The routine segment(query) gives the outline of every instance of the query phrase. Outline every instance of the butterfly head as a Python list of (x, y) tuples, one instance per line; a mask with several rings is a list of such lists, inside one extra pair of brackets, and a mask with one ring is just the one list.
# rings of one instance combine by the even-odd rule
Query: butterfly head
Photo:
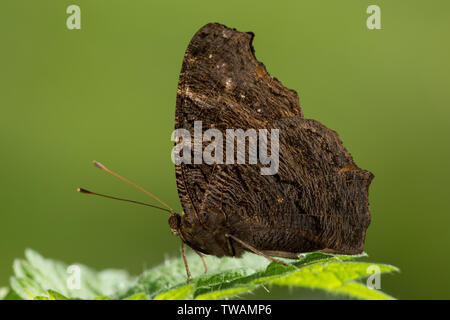
[(174, 212), (173, 212), (170, 217), (168, 221), (172, 234), (176, 236), (179, 236), (180, 232), (179, 231), (181, 227), (181, 216), (178, 214)]

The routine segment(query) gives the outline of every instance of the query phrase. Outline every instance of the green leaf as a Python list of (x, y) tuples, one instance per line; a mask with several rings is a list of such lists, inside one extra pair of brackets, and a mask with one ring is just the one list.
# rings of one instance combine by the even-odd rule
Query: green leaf
[(53, 290), (49, 290), (47, 293), (48, 294), (44, 296), (38, 295), (40, 296), (34, 296), (33, 300), (72, 300)]
[(286, 287), (298, 287), (324, 291), (330, 294), (360, 299), (394, 299), (380, 290), (370, 288), (364, 284), (363, 279), (368, 277), (370, 267), (376, 266), (381, 274), (396, 272), (397, 268), (391, 265), (352, 261), (358, 258), (367, 257), (365, 253), (353, 256), (328, 254), (317, 252), (302, 254), (297, 261), (284, 259), (288, 266), (268, 262), (265, 258), (249, 253), (244, 254), (241, 259), (228, 257), (218, 258), (210, 256), (205, 258), (210, 272), (205, 274), (201, 260), (197, 255), (189, 254), (187, 257), (192, 277), (190, 283), (186, 284), (185, 266), (181, 258), (168, 259), (162, 264), (146, 271), (137, 278), (131, 277), (127, 272), (119, 270), (96, 271), (81, 264), (76, 264), (80, 274), (80, 289), (69, 289), (68, 282), (68, 264), (44, 258), (32, 250), (26, 250), (26, 259), (16, 259), (13, 266), (14, 274), (10, 281), (11, 289), (3, 288), (0, 292), (4, 298), (36, 299), (45, 300), (87, 299), (106, 300), (116, 299), (139, 300), (154, 299), (158, 300), (189, 299), (221, 299), (237, 297), (261, 287), (281, 286)]
[[(256, 288), (258, 286), (254, 286), (248, 285), (250, 286), (237, 286), (224, 289), (212, 290), (200, 290), (196, 292), (195, 299), (198, 300), (214, 300), (237, 296), (242, 293), (249, 292), (250, 292)], [(201, 293), (203, 292), (201, 291), (205, 292), (207, 293)]]
[[(36, 297), (43, 297), (47, 296), (51, 299), (59, 299), (62, 297), (80, 299), (92, 299), (98, 296), (112, 296), (119, 295), (122, 290), (127, 290), (134, 280), (127, 272), (120, 270), (106, 270), (98, 272), (81, 264), (72, 264), (78, 272), (80, 281), (79, 286), (70, 286), (70, 277), (74, 275), (68, 265), (64, 263), (44, 258), (33, 250), (27, 249), (25, 252), (26, 259), (16, 259), (13, 264), (14, 275), (10, 280), (11, 288), (23, 299), (33, 299)], [(49, 296), (49, 290), (51, 290), (51, 294)]]
[(183, 300), (188, 298), (192, 294), (194, 290), (194, 286), (192, 285), (186, 285), (173, 289), (169, 290), (156, 296), (154, 299), (157, 300)]
[[(290, 266), (286, 267), (275, 263), (271, 264), (264, 270), (245, 277), (239, 277), (228, 282), (212, 283), (198, 288), (194, 294), (194, 299), (211, 299), (231, 297), (235, 296), (242, 292), (251, 291), (263, 285), (269, 285), (294, 286), (313, 289), (320, 289), (328, 292), (334, 294), (346, 295), (351, 297), (365, 299), (369, 298), (384, 299), (390, 299), (393, 298), (379, 291), (376, 293), (365, 286), (358, 286), (348, 283), (369, 276), (367, 268), (374, 265), (369, 263), (347, 262), (355, 258), (366, 257), (366, 254), (355, 256), (333, 255), (318, 253), (305, 254), (298, 262), (292, 262)], [(376, 264), (380, 269), (380, 273), (387, 273), (399, 270), (392, 266)]]
[(146, 294), (144, 293), (140, 293), (136, 294), (132, 296), (130, 296), (124, 299), (125, 300), (148, 300), (148, 298)]
[[(3, 292), (4, 295), (0, 298), (0, 300), (23, 300), (15, 291), (10, 288), (6, 288), (7, 289), (6, 295), (4, 291)], [(6, 289), (4, 288), (2, 288), (2, 289)]]
[[(305, 288), (320, 289), (336, 294), (346, 294), (352, 297), (368, 299), (368, 297), (380, 299), (391, 299), (391, 297), (380, 292), (373, 294), (374, 290), (360, 284), (354, 281), (368, 276), (367, 269), (374, 265), (369, 263), (347, 262), (332, 262), (325, 264), (313, 264), (285, 274), (281, 276), (272, 276), (269, 278), (261, 278), (253, 281), (253, 283), (261, 282), (278, 285), (305, 287)], [(397, 271), (397, 268), (387, 265), (376, 264), (380, 269), (380, 273), (387, 273)]]
[(8, 287), (1, 287), (0, 290), (0, 300), (4, 300), (4, 299), (8, 294), (10, 290)]
[(53, 290), (48, 290), (48, 291), (49, 300), (70, 300), (70, 299), (63, 295)]
[(36, 282), (29, 278), (23, 278), (25, 277), (20, 278), (12, 277), (10, 280), (10, 284), (13, 290), (23, 299), (27, 300), (31, 300), (35, 297), (38, 296), (42, 296), (46, 295), (47, 292), (40, 287)]
[(92, 300), (113, 300), (112, 298), (104, 296), (99, 296), (97, 297), (96, 297)]

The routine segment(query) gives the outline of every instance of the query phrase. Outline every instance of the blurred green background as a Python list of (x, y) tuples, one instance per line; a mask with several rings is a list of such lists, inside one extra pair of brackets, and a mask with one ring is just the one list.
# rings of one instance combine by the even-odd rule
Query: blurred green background
[[(150, 200), (136, 190), (93, 167), (91, 161), (95, 159), (153, 192), (177, 210), (181, 208), (177, 195), (173, 164), (170, 159), (177, 83), (184, 52), (191, 37), (203, 25), (209, 22), (219, 22), (242, 31), (253, 31), (256, 35), (254, 42), (257, 58), (265, 64), (269, 72), (288, 87), (298, 91), (305, 116), (316, 119), (338, 132), (359, 166), (376, 174), (370, 190), (372, 222), (367, 235), (365, 250), (370, 256), (370, 261), (390, 263), (401, 268), (401, 274), (382, 277), (381, 288), (398, 298), (450, 298), (449, 256), (450, 232), (449, 160), (450, 74), (450, 1), (364, 1), (360, 0), (294, 1), (178, 1), (48, 0), (34, 1), (2, 0), (0, 7), (0, 148), (0, 286), (8, 284), (13, 258), (22, 257), (25, 248), (30, 247), (47, 256), (70, 262), (81, 262), (96, 268), (124, 268), (136, 274), (163, 261), (164, 257), (179, 255), (179, 240), (170, 234), (166, 215), (148, 208), (79, 194), (75, 191), (78, 185), (96, 191), (143, 201)], [(66, 9), (71, 3), (81, 6), (82, 30), (68, 30)], [(298, 298), (319, 297), (300, 290), (276, 290), (273, 297), (261, 290), (255, 298)], [(380, 5), (382, 30), (368, 30), (366, 9), (369, 4)]]

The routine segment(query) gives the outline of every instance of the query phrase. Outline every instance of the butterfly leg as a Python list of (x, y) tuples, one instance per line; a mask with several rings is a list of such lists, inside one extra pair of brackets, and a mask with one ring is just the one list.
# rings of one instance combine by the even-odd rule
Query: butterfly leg
[(189, 284), (190, 278), (190, 273), (187, 261), (185, 250), (184, 242), (182, 240), (181, 242), (181, 246), (182, 256), (184, 261), (187, 277), (187, 284)]
[(289, 265), (280, 260), (274, 258), (260, 251), (249, 244), (230, 234), (225, 234), (226, 237), (231, 239), (237, 242), (254, 253), (256, 254), (264, 257), (270, 261), (273, 262), (286, 266), (290, 266)]
[(203, 266), (204, 264), (205, 273), (209, 272), (208, 271), (208, 269), (206, 261), (203, 254), (200, 252), (194, 249), (193, 249), (200, 257), (202, 260)]

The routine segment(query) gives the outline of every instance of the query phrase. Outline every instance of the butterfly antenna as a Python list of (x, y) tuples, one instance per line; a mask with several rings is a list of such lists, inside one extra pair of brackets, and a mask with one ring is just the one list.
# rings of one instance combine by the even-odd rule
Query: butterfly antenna
[(83, 188), (77, 188), (77, 191), (81, 193), (94, 195), (103, 197), (116, 200), (122, 201), (129, 202), (146, 206), (154, 208), (171, 213), (172, 212), (168, 209), (149, 204), (143, 202), (132, 200), (121, 198), (111, 196), (94, 192), (87, 190)]
[(173, 209), (168, 205), (163, 202), (158, 198), (149, 192), (137, 185), (121, 176), (114, 172), (110, 170), (100, 163), (96, 161), (93, 161), (94, 166), (118, 178), (126, 183), (143, 192), (148, 195), (161, 204), (167, 208), (168, 208), (171, 213), (174, 213)]

